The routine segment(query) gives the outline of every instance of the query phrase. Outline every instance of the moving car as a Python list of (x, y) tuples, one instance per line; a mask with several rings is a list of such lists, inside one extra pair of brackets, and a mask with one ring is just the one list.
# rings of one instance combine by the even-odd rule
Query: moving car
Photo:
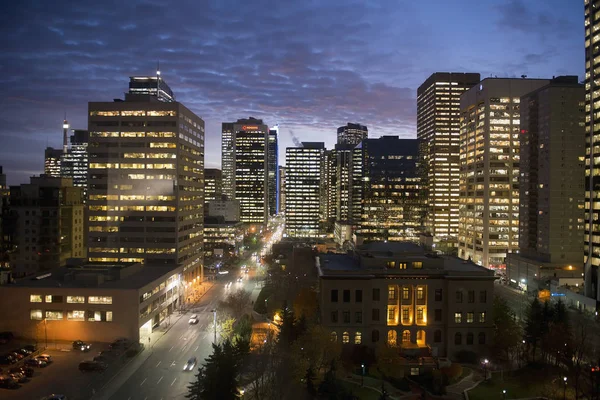
[(83, 352), (86, 352), (90, 350), (91, 346), (91, 345), (80, 340), (77, 340), (73, 342), (72, 346), (74, 350), (79, 350)]
[(90, 361), (82, 361), (79, 365), (79, 370), (83, 372), (92, 371), (103, 371), (108, 367), (104, 363), (96, 361), (88, 360)]
[(45, 361), (44, 361), (37, 359), (28, 359), (24, 361), (24, 365), (29, 367), (33, 367), (42, 368), (47, 366), (49, 364)]
[(188, 322), (190, 323), (188, 324), (197, 324), (199, 322), (198, 318), (199, 317), (195, 314), (191, 316)]
[(35, 359), (46, 362), (48, 364), (52, 363), (53, 361), (51, 356), (47, 354), (41, 354), (37, 356), (36, 355)]
[(191, 357), (184, 366), (183, 369), (183, 371), (192, 371), (196, 365), (197, 364), (197, 360), (196, 357)]
[(243, 278), (241, 277), (240, 276), (237, 280), (238, 284), (239, 283), (243, 282)]

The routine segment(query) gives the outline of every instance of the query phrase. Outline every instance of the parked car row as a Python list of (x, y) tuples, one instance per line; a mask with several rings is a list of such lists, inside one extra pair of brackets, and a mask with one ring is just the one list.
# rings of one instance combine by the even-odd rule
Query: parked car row
[[(34, 356), (30, 356), (36, 351), (36, 347), (34, 345), (24, 346), (19, 353), (17, 350), (8, 354), (14, 353), (23, 354), (26, 358), (21, 365), (15, 366), (13, 361), (10, 363), (8, 368), (0, 369), (0, 388), (13, 389), (17, 389), (24, 383), (28, 382), (34, 375), (34, 367), (40, 368), (44, 367), (53, 362), (52, 357), (47, 354), (41, 354)], [(18, 358), (20, 362), (23, 358)], [(14, 361), (16, 357), (12, 359)]]
[(35, 345), (27, 345), (22, 347), (21, 347), (8, 352), (0, 356), (0, 365), (10, 365), (15, 364), (20, 361), (28, 357), (38, 349)]
[[(120, 338), (111, 343), (108, 350), (101, 351), (91, 360), (82, 361), (79, 365), (79, 370), (82, 372), (90, 372), (97, 371), (101, 372), (105, 370), (111, 362), (128, 350), (132, 347), (134, 343), (128, 339), (124, 338)], [(82, 351), (89, 351), (89, 345), (79, 341), (73, 343), (73, 349), (78, 348)]]

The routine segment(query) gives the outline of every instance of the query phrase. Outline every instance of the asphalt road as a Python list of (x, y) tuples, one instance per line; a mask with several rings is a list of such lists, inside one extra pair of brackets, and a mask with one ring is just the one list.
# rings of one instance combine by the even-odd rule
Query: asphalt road
[[(184, 399), (189, 384), (195, 377), (197, 369), (208, 355), (212, 353), (213, 332), (209, 332), (208, 328), (214, 319), (212, 311), (220, 300), (224, 299), (229, 291), (241, 288), (251, 292), (256, 283), (251, 279), (245, 279), (243, 283), (233, 283), (229, 289), (225, 284), (238, 276), (236, 274), (218, 281), (208, 293), (186, 314), (174, 323), (170, 329), (151, 349), (151, 354), (121, 386), (110, 398), (116, 400), (137, 400)], [(191, 372), (183, 372), (183, 366), (193, 355), (198, 359), (198, 366)], [(198, 314), (199, 323), (194, 325), (187, 323), (191, 314)]]

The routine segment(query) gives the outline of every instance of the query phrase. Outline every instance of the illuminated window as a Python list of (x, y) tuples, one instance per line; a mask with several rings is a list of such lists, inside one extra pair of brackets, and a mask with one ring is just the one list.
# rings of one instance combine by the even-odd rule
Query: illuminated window
[(137, 110), (135, 111), (121, 111), (121, 115), (124, 116), (145, 116), (145, 111), (141, 110)]
[(393, 286), (389, 286), (388, 289), (388, 299), (391, 300), (395, 300), (396, 298), (396, 288)]
[(473, 323), (474, 319), (474, 313), (472, 312), (467, 312), (467, 323)]
[(349, 333), (347, 332), (343, 332), (342, 343), (347, 344), (350, 342), (349, 335)]
[(420, 262), (413, 262), (413, 268), (417, 269), (421, 269), (423, 265), (422, 264), (424, 263)]
[(356, 345), (360, 345), (362, 342), (362, 336), (361, 332), (356, 332), (355, 335), (355, 343)]
[(45, 318), (48, 320), (63, 320), (64, 318), (64, 316), (63, 311), (55, 311), (47, 310), (45, 313)]
[(403, 287), (402, 290), (402, 299), (404, 300), (408, 300), (409, 298), (409, 288), (407, 287)]
[(486, 321), (486, 313), (484, 312), (480, 312), (479, 315), (479, 322), (481, 323), (485, 323)]
[(42, 295), (30, 295), (30, 302), (37, 302), (41, 303), (42, 301)]
[(85, 303), (85, 296), (67, 296), (67, 303)]
[(419, 300), (423, 300), (424, 298), (424, 288), (422, 287), (418, 287), (417, 290), (417, 299)]
[(71, 311), (68, 311), (67, 314), (67, 320), (81, 321), (85, 321), (85, 311), (81, 310), (75, 310)]
[(462, 313), (460, 312), (455, 312), (455, 323), (461, 323), (462, 321)]
[(43, 319), (43, 315), (42, 310), (30, 310), (30, 319), (33, 320), (41, 320)]
[(411, 340), (411, 334), (409, 330), (404, 330), (402, 334), (402, 342), (405, 343), (409, 343)]
[(387, 263), (387, 267), (390, 268), (394, 268), (396, 263), (394, 262), (396, 261), (388, 261)]
[(408, 307), (404, 307), (402, 310), (402, 319), (403, 323), (408, 323), (410, 320), (410, 316), (409, 318), (410, 312)]
[(399, 269), (406, 269), (407, 267), (407, 263), (399, 263)]
[(112, 296), (89, 296), (88, 299), (88, 303), (91, 304), (112, 304)]
[(337, 343), (337, 333), (335, 332), (331, 332), (330, 337), (331, 341), (335, 343), (336, 341)]
[(422, 308), (418, 308), (417, 311), (417, 322), (422, 322), (423, 320), (424, 314), (424, 310)]
[(388, 320), (394, 320), (395, 318), (395, 309), (394, 307), (390, 307), (388, 310)]
[(113, 318), (113, 312), (111, 311), (107, 311), (106, 314), (106, 321), (108, 322), (112, 322)]
[(389, 330), (388, 333), (388, 342), (387, 340), (388, 345), (392, 346), (396, 346), (397, 344), (397, 334), (396, 330)]

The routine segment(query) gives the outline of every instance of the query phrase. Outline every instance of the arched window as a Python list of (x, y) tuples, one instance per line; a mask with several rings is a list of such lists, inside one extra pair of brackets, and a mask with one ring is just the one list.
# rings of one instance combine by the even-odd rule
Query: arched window
[(473, 345), (474, 340), (474, 336), (473, 333), (469, 332), (466, 337), (466, 344), (469, 345)]
[(456, 333), (455, 336), (455, 345), (461, 345), (462, 343), (462, 334), (460, 333)]
[(442, 341), (442, 334), (441, 330), (437, 330), (435, 331), (434, 332), (434, 342), (439, 343)]
[(354, 342), (356, 345), (360, 345), (362, 342), (362, 336), (361, 332), (356, 332), (355, 334), (355, 338)]
[(380, 335), (378, 330), (373, 330), (372, 333), (372, 342), (375, 343), (379, 342)]
[(402, 342), (405, 343), (409, 343), (411, 340), (411, 334), (409, 330), (404, 330), (402, 334)]
[(484, 332), (480, 332), (478, 335), (478, 342), (480, 345), (484, 345), (486, 342), (486, 336)]
[(337, 342), (337, 334), (334, 330), (330, 335), (332, 343), (333, 342)]
[(397, 334), (396, 330), (389, 330), (388, 333), (388, 345), (392, 346), (396, 346), (397, 344)]
[(424, 346), (426, 342), (426, 334), (424, 330), (420, 330), (418, 331), (417, 332), (417, 345)]
[(350, 341), (349, 333), (347, 332), (343, 332), (342, 342), (345, 344), (349, 343)]

